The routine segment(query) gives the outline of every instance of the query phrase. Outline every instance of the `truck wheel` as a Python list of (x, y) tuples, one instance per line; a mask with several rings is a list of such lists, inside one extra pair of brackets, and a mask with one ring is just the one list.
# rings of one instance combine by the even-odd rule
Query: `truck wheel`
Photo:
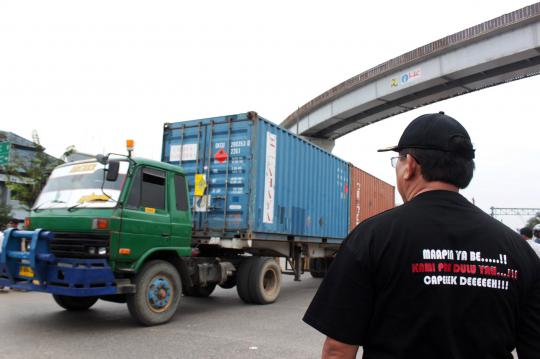
[(63, 308), (70, 311), (80, 311), (89, 309), (93, 305), (97, 302), (98, 298), (96, 297), (77, 297), (61, 295), (57, 295), (53, 294), (53, 299), (54, 297), (55, 302)]
[(310, 273), (313, 278), (323, 278), (325, 275), (324, 264), (322, 259), (320, 258), (311, 258), (309, 262), (309, 267)]
[(246, 303), (253, 303), (250, 293), (249, 288), (250, 282), (249, 280), (252, 267), (255, 262), (255, 258), (246, 258), (241, 262), (237, 271), (237, 292), (240, 298)]
[(206, 283), (208, 284), (204, 287), (200, 286), (186, 287), (183, 288), (183, 293), (185, 296), (198, 297), (209, 297), (212, 293), (216, 287), (216, 283)]
[(257, 258), (252, 265), (249, 277), (249, 290), (252, 303), (257, 304), (269, 304), (275, 302), (279, 295), (281, 284), (281, 269), (280, 267), (273, 258)]
[(148, 326), (162, 324), (170, 320), (174, 315), (178, 307), (182, 285), (179, 273), (173, 265), (168, 262), (161, 260), (154, 260), (145, 264), (136, 276), (134, 282), (136, 286), (136, 293), (127, 295), (127, 305), (130, 312), (133, 317), (142, 324)]
[(222, 288), (225, 289), (230, 289), (237, 285), (237, 281), (236, 274), (233, 275), (228, 277), (226, 281), (223, 283), (218, 285)]

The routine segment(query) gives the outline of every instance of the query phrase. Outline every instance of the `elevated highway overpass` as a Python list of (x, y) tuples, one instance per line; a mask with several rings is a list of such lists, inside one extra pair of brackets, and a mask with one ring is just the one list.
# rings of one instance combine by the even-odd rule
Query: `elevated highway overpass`
[(357, 75), (328, 90), (307, 103), (286, 118), (280, 125), (329, 150), (333, 148), (334, 140), (357, 129), (381, 120), (428, 104), (489, 87), (535, 75), (540, 72), (540, 3), (536, 3), (453, 34), (403, 54)]

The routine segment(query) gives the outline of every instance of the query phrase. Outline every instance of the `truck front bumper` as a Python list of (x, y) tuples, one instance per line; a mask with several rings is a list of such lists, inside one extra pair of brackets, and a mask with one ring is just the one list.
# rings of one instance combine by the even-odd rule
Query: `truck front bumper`
[(14, 269), (15, 275), (10, 275), (8, 269), (5, 265), (0, 268), (0, 286), (4, 286), (21, 290), (44, 292), (54, 294), (79, 297), (134, 293), (135, 291), (135, 285), (131, 284), (129, 280), (115, 280), (114, 274), (104, 259), (100, 260), (93, 259), (91, 260), (60, 258), (56, 258), (57, 264), (49, 264), (42, 268), (40, 275), (29, 266), (23, 262), (18, 264)]
[[(56, 258), (48, 249), (48, 240), (52, 237), (51, 233), (40, 230), (32, 231), (14, 231), (8, 230), (0, 254), (0, 285), (23, 290), (44, 292), (61, 295), (80, 297), (135, 293), (135, 286), (127, 279), (117, 280), (106, 259), (92, 259)], [(18, 240), (24, 238), (31, 238), (30, 251), (22, 251)]]

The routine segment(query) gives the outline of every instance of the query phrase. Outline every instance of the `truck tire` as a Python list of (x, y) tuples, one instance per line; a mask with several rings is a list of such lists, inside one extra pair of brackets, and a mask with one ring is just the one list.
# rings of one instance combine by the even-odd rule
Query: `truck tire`
[(324, 277), (326, 273), (325, 272), (323, 260), (322, 258), (311, 258), (309, 261), (309, 269), (310, 273), (313, 278), (322, 278)]
[(80, 311), (89, 309), (93, 305), (97, 302), (98, 298), (96, 297), (77, 297), (53, 294), (53, 297), (56, 303), (63, 308), (69, 311)]
[(162, 324), (170, 320), (174, 315), (178, 307), (182, 290), (182, 285), (179, 273), (173, 265), (166, 261), (160, 260), (152, 260), (144, 265), (140, 270), (135, 277), (134, 282), (136, 286), (136, 293), (127, 295), (127, 306), (132, 316), (140, 323), (147, 326)]
[(215, 289), (215, 288), (217, 284), (215, 283), (206, 283), (208, 284), (204, 287), (200, 286), (186, 287), (183, 288), (183, 293), (185, 296), (196, 297), (209, 297)]
[(246, 303), (253, 303), (253, 300), (251, 298), (249, 287), (250, 283), (250, 275), (252, 267), (255, 262), (255, 258), (250, 257), (245, 259), (241, 262), (237, 271), (237, 292), (240, 298)]
[(310, 259), (309, 263), (309, 267), (310, 273), (313, 278), (324, 278), (326, 275), (331, 264), (333, 260), (333, 257), (327, 257), (323, 258), (314, 258)]
[(280, 267), (273, 258), (260, 257), (255, 259), (252, 265), (249, 277), (249, 290), (251, 302), (255, 304), (269, 304), (275, 302), (279, 296), (281, 285), (281, 269)]

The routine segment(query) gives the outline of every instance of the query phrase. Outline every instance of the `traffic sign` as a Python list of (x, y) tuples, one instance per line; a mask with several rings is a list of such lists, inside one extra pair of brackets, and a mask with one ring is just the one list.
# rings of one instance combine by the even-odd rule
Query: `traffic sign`
[(6, 142), (0, 142), (0, 165), (4, 165), (8, 164), (9, 160), (9, 155), (11, 144), (12, 143)]

